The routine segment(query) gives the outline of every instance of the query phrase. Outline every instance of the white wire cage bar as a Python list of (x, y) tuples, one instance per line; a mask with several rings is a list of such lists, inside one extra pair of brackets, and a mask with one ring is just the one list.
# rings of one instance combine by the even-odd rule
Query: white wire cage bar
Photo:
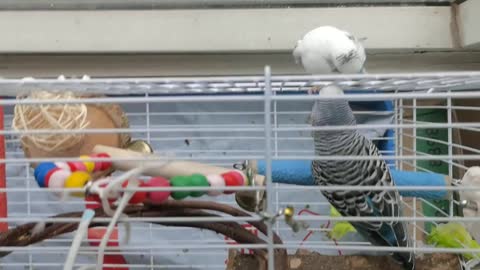
[[(34, 178), (30, 163), (48, 161), (79, 161), (77, 157), (27, 158), (20, 146), (20, 136), (32, 134), (74, 134), (129, 133), (133, 138), (145, 140), (160, 154), (175, 153), (167, 159), (178, 160), (190, 160), (228, 168), (243, 160), (263, 160), (266, 180), (265, 186), (229, 188), (233, 190), (265, 191), (267, 204), (264, 213), (271, 215), (290, 205), (302, 210), (294, 215), (294, 220), (311, 225), (304, 231), (293, 234), (290, 227), (281, 219), (266, 223), (268, 230), (264, 244), (237, 244), (218, 236), (194, 229), (153, 225), (148, 222), (174, 223), (231, 221), (241, 223), (264, 220), (261, 216), (254, 214), (250, 217), (121, 217), (119, 221), (133, 224), (132, 234), (137, 240), (116, 250), (107, 249), (106, 253), (127, 255), (130, 269), (224, 269), (228, 249), (266, 249), (270, 262), (274, 259), (274, 249), (285, 248), (291, 253), (300, 248), (336, 254), (340, 250), (344, 254), (397, 251), (413, 248), (417, 253), (457, 253), (480, 252), (472, 248), (453, 249), (422, 245), (428, 230), (425, 223), (438, 224), (448, 222), (480, 222), (480, 217), (466, 217), (456, 214), (461, 204), (457, 192), (480, 189), (458, 185), (446, 186), (408, 186), (395, 187), (400, 191), (441, 190), (447, 192), (446, 206), (441, 207), (434, 201), (424, 198), (408, 198), (402, 202), (407, 213), (399, 218), (386, 217), (373, 219), (356, 217), (330, 217), (328, 203), (318, 191), (325, 190), (374, 190), (380, 187), (333, 186), (323, 187), (288, 185), (272, 181), (275, 162), (302, 160), (353, 160), (366, 158), (341, 156), (321, 157), (314, 155), (310, 134), (314, 129), (305, 122), (314, 100), (323, 98), (304, 94), (312, 87), (335, 83), (350, 91), (344, 96), (352, 102), (386, 101), (392, 103), (391, 110), (354, 108), (355, 116), (362, 120), (358, 126), (325, 127), (331, 130), (356, 129), (367, 134), (375, 143), (394, 142), (393, 148), (381, 148), (382, 159), (390, 161), (389, 165), (400, 170), (439, 173), (432, 164), (440, 164), (444, 174), (454, 182), (460, 180), (471, 164), (478, 164), (480, 150), (476, 146), (466, 145), (456, 139), (456, 133), (469, 132), (475, 134), (480, 130), (479, 119), (462, 122), (454, 117), (457, 111), (477, 113), (480, 107), (461, 105), (455, 101), (462, 99), (480, 99), (480, 72), (314, 76), (273, 76), (268, 66), (263, 77), (135, 78), (43, 79), (0, 80), (0, 104), (5, 110), (5, 129), (0, 132), (6, 139), (6, 157), (0, 161), (7, 166), (7, 187), (0, 190), (8, 193), (8, 217), (0, 217), (0, 222), (8, 222), (11, 228), (23, 223), (43, 221), (49, 223), (80, 222), (82, 218), (50, 217), (56, 214), (85, 209), (81, 200), (60, 201), (51, 193), (62, 190), (39, 188)], [(115, 128), (64, 130), (53, 129), (18, 131), (10, 129), (15, 105), (60, 104), (120, 104), (125, 111), (130, 123), (130, 128)], [(330, 222), (364, 220), (394, 220), (408, 221), (415, 244), (410, 248), (390, 248), (373, 246), (358, 236), (352, 235), (334, 243), (323, 235), (331, 229), (319, 226)], [(68, 234), (28, 247), (1, 246), (0, 251), (13, 253), (1, 259), (5, 269), (26, 266), (32, 268), (61, 269), (74, 234)], [(37, 90), (56, 90), (105, 95), (101, 97), (46, 101), (15, 99), (16, 95)], [(94, 265), (97, 247), (90, 247), (85, 240), (79, 251), (79, 260), (75, 266)], [(445, 122), (436, 122), (422, 118), (419, 111), (438, 110), (444, 112)], [(128, 187), (123, 191), (193, 190), (179, 187), (162, 188)], [(231, 194), (214, 198), (206, 197), (197, 200), (215, 200), (238, 208)], [(432, 216), (416, 209), (418, 205), (433, 209), (436, 214)], [(422, 152), (422, 144), (429, 144), (442, 150)], [(283, 245), (273, 244), (273, 233), (277, 233), (283, 240)], [(444, 139), (429, 135), (424, 130), (445, 133)], [(147, 161), (143, 158), (111, 158), (115, 160)], [(112, 219), (97, 217), (93, 222), (108, 222)], [(308, 241), (304, 241), (306, 234), (315, 235)], [(207, 191), (214, 188), (205, 187), (194, 190)], [(207, 260), (208, 255), (215, 255), (217, 259)], [(273, 263), (269, 263), (269, 270), (274, 268)], [(395, 131), (387, 134), (386, 129)]]
[[(61, 79), (37, 79), (33, 78), (13, 79), (2, 79), (1, 83), (3, 96), (15, 96), (22, 91), (45, 89), (57, 89), (90, 93), (107, 93), (112, 96), (135, 94), (204, 94), (209, 93), (213, 94), (222, 93), (263, 93), (265, 86), (265, 76), (235, 76), (231, 77), (225, 76), (218, 77), (210, 76), (206, 77), (138, 78), (72, 78), (67, 80)], [(395, 74), (325, 75), (308, 76), (304, 75), (290, 76), (271, 76), (271, 92), (305, 91), (314, 86), (320, 86), (335, 83), (347, 90), (351, 89), (374, 90), (380, 92), (396, 92), (400, 91), (411, 92), (421, 92), (428, 90), (432, 92), (477, 89), (480, 83), (477, 70), (470, 72), (447, 72), (427, 73)], [(140, 99), (136, 102), (145, 101)]]

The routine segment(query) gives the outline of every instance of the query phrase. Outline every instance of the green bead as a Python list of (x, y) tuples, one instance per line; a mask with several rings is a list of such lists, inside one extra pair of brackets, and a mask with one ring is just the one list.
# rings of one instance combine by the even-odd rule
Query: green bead
[[(175, 176), (170, 179), (170, 183), (172, 187), (188, 187), (188, 177), (182, 176)], [(180, 200), (184, 199), (190, 195), (190, 191), (173, 191), (171, 194), (172, 198), (176, 200)]]
[[(207, 179), (204, 175), (198, 174), (192, 174), (190, 178), (191, 186), (200, 187), (208, 187), (209, 185), (209, 183)], [(202, 191), (198, 190), (200, 191), (192, 191), (190, 195), (193, 197), (200, 197), (204, 195), (207, 191)]]

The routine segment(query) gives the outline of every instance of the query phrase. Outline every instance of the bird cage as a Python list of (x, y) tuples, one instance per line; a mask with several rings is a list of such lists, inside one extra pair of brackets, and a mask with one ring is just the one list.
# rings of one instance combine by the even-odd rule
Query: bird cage
[[(374, 157), (316, 156), (313, 149), (312, 133), (315, 129), (307, 121), (314, 102), (323, 96), (308, 94), (309, 89), (334, 84), (344, 89), (358, 125), (340, 128), (357, 130), (375, 143), (388, 165), (403, 205), (403, 214), (399, 219), (408, 224), (409, 235), (414, 244), (406, 249), (415, 251), (418, 269), (434, 269), (440, 265), (455, 269), (469, 269), (476, 264), (478, 232), (475, 195), (477, 147), (461, 143), (464, 132), (476, 132), (478, 122), (460, 120), (459, 111), (476, 112), (479, 105), (457, 106), (457, 100), (478, 99), (479, 72), (297, 76), (272, 75), (267, 65), (264, 73), (257, 76), (180, 77), (172, 78), (115, 78), (5, 79), (1, 81), (5, 150), (3, 173), (7, 176), (1, 205), (8, 205), (1, 222), (9, 227), (0, 236), (3, 269), (30, 268), (35, 269), (105, 269), (252, 269), (328, 269), (323, 267), (360, 269), (384, 265), (400, 270), (387, 254), (403, 248), (379, 246), (366, 242), (349, 223), (362, 217), (346, 217), (336, 214), (320, 191), (324, 189), (374, 189), (380, 187), (336, 186), (316, 186), (312, 180), (311, 161), (317, 159), (337, 160)], [(70, 171), (63, 185), (57, 183), (61, 171)], [(243, 182), (234, 176), (243, 175)]]
[(262, 270), (353, 269), (409, 269), (410, 254), (415, 257), (415, 269), (480, 269), (479, 191), (480, 181), (478, 127), (480, 69), (478, 0), (170, 0), (105, 1), (26, 0), (0, 2), (2, 38), (0, 48), (0, 269), (98, 269), (191, 269)]

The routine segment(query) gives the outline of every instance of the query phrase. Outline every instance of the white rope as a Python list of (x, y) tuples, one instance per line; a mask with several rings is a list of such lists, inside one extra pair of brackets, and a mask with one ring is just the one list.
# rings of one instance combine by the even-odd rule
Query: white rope
[(90, 209), (86, 209), (83, 213), (81, 222), (80, 222), (76, 233), (72, 242), (71, 248), (70, 249), (63, 269), (66, 270), (72, 270), (81, 245), (81, 243), (88, 230), (90, 224), (95, 215), (94, 211)]

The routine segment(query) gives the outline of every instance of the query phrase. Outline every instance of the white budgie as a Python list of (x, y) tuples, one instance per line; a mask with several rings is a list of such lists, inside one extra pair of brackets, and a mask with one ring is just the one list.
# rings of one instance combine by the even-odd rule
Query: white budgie
[[(465, 186), (469, 186), (476, 187), (480, 186), (480, 167), (478, 166), (473, 166), (468, 169), (464, 175), (461, 182), (461, 185)], [(480, 190), (462, 190), (459, 192), (462, 199), (464, 199), (469, 200), (473, 202), (479, 201), (480, 199)]]
[[(464, 208), (463, 211), (464, 216), (469, 217), (475, 217), (480, 216), (479, 208), (480, 206), (480, 190), (470, 189), (472, 190), (459, 190), (461, 200), (465, 200), (475, 208), (477, 209)], [(463, 186), (476, 188), (480, 186), (480, 166), (473, 166), (468, 169), (464, 175), (461, 181), (460, 185)], [(463, 223), (472, 236), (478, 241), (480, 240), (480, 227), (478, 226), (478, 222), (474, 221), (472, 222), (463, 222)]]
[(296, 63), (301, 64), (307, 73), (319, 75), (323, 74), (342, 73), (347, 74), (362, 73), (366, 72), (364, 67), (366, 59), (366, 54), (362, 42), (365, 38), (359, 39), (347, 32), (331, 26), (321, 26), (310, 31), (300, 40), (297, 43), (293, 51), (293, 55)]
[[(394, 186), (390, 172), (384, 160), (380, 159), (366, 159), (362, 160), (312, 160), (312, 175), (316, 184), (322, 186), (342, 185), (357, 186), (379, 186), (390, 187)], [(401, 217), (402, 210), (400, 197), (397, 190), (354, 190), (325, 190), (321, 192), (327, 199), (343, 216), (364, 217)], [(373, 143), (355, 129), (337, 130), (328, 130), (320, 129), (312, 132), (314, 141), (315, 155), (324, 157), (337, 156), (376, 157), (380, 156), (379, 151)], [(411, 240), (408, 236), (407, 226), (406, 222), (396, 221), (379, 221), (375, 220), (362, 222), (356, 221), (351, 223), (359, 233), (375, 245), (379, 246), (402, 247), (411, 247)], [(347, 99), (317, 100), (313, 107), (309, 122), (315, 127), (347, 126), (356, 125), (356, 121)], [(415, 257), (413, 252), (393, 252), (393, 258), (403, 264), (404, 268), (410, 270), (415, 268)], [(319, 95), (340, 96), (344, 94), (342, 89), (335, 85), (329, 85), (320, 90)]]

